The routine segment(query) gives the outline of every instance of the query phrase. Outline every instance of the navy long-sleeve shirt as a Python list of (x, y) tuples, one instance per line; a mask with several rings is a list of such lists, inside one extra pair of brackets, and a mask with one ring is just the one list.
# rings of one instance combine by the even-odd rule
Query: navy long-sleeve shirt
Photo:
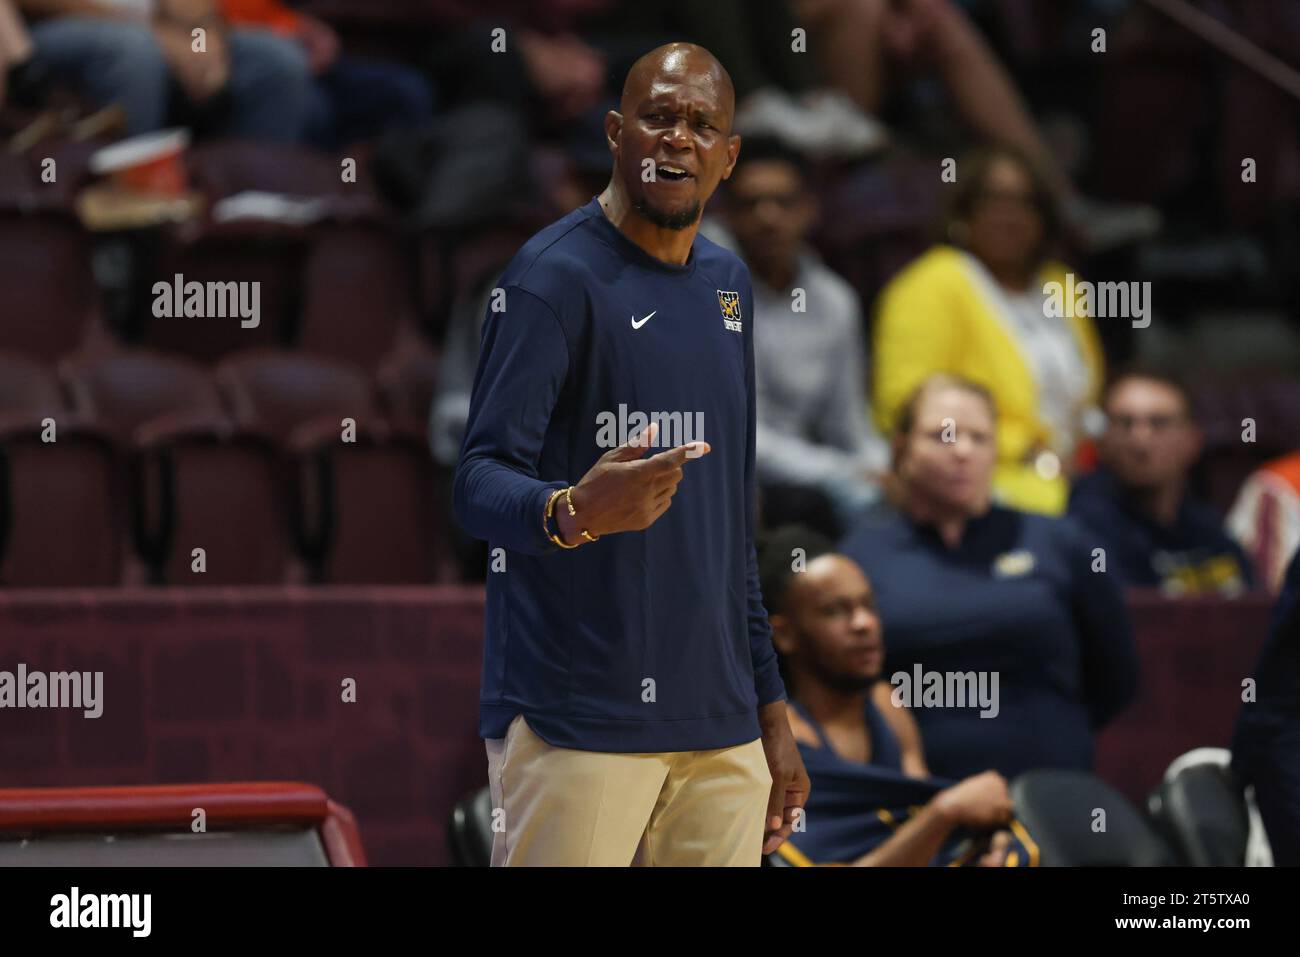
[(883, 508), (870, 514), (844, 539), (840, 550), (857, 561), (872, 581), (883, 628), (887, 680), (900, 671), (914, 677), (917, 664), (924, 672), (998, 672), (998, 715), (982, 719), (979, 707), (924, 707), (914, 700), (911, 709), (920, 729), (928, 765), (935, 774), (957, 779), (992, 768), (1009, 777), (1035, 767), (1092, 769), (1092, 734), (1127, 703), (1137, 688), (1138, 662), (1121, 590), (1114, 575), (1092, 571), (1091, 541), (1071, 520), (1027, 514), (996, 506), (968, 523), (958, 548), (948, 549), (934, 530)]
[[(785, 697), (759, 587), (753, 539), (756, 431), (751, 287), (747, 269), (737, 257), (698, 235), (686, 264), (676, 266), (651, 257), (616, 228), (595, 199), (532, 237), (508, 266), (486, 316), (467, 426), (454, 481), (454, 511), (463, 528), (490, 543), (480, 735), (502, 737), (512, 719), (522, 712), (532, 730), (553, 746), (609, 752), (660, 752), (716, 749), (759, 738), (757, 708)], [(647, 530), (604, 535), (575, 549), (559, 549), (545, 534), (541, 517), (551, 491), (578, 482), (600, 456), (638, 431), (637, 414), (660, 421), (660, 435), (648, 455), (691, 441), (708, 441), (710, 454), (688, 460), (671, 507)]]
[(1097, 534), (1126, 585), (1137, 587), (1159, 587), (1173, 594), (1217, 592), (1233, 595), (1253, 585), (1252, 570), (1243, 550), (1228, 534), (1221, 519), (1210, 506), (1187, 495), (1179, 505), (1174, 523), (1167, 527), (1146, 516), (1109, 470), (1101, 468), (1075, 482), (1069, 502), (1069, 515)]

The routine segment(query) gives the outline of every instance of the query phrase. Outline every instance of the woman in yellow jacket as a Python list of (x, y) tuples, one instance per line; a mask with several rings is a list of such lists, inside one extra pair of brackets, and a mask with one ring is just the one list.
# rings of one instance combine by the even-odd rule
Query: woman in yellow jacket
[(882, 434), (891, 434), (898, 409), (919, 383), (935, 372), (949, 372), (982, 384), (995, 396), (998, 412), (998, 458), (993, 486), (999, 499), (1010, 507), (1051, 514), (1064, 512), (1068, 493), (1066, 472), (1086, 425), (1092, 430), (1104, 372), (1100, 343), (1091, 319), (1070, 308), (1058, 319), (1044, 307), (1050, 282), (1066, 283), (1066, 266), (1047, 258), (1059, 228), (1056, 208), (1046, 183), (1027, 159), (1009, 148), (984, 149), (957, 164), (946, 243), (935, 246), (900, 272), (880, 294), (873, 338), (873, 407)]

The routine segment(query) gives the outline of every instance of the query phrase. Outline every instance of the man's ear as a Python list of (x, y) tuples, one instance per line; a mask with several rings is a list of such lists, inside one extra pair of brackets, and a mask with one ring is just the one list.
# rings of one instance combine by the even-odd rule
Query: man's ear
[(612, 155), (618, 156), (618, 138), (622, 128), (623, 120), (622, 114), (615, 110), (609, 110), (605, 116), (603, 124), (608, 146)]
[(738, 157), (741, 145), (742, 139), (739, 134), (731, 134), (728, 139), (728, 151), (729, 161), (722, 174), (722, 179), (726, 180), (730, 178)]

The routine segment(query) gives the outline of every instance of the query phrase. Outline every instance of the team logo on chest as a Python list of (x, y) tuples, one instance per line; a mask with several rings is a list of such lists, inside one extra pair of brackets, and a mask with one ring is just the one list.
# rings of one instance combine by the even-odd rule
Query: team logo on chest
[(724, 326), (729, 331), (742, 332), (740, 299), (738, 291), (729, 291), (717, 290), (717, 294)]
[(1016, 578), (1025, 576), (1032, 572), (1036, 564), (1034, 553), (1026, 549), (1017, 549), (1003, 553), (995, 558), (993, 564), (994, 576), (1000, 578)]

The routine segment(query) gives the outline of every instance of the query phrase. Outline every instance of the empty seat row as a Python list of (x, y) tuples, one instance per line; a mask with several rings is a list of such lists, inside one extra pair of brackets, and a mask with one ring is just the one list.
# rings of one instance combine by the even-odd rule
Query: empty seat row
[(26, 358), (0, 357), (0, 583), (17, 586), (109, 585), (137, 579), (183, 585), (295, 582), (413, 583), (446, 580), (453, 574), (448, 560), (445, 481), (432, 464), (421, 425), (390, 398), (385, 404), (396, 413), (384, 416), (372, 382), (348, 365), (273, 351), (244, 356), (223, 363), (214, 374), (188, 360), (138, 353), (62, 364), (60, 374), (69, 401), (51, 375)]
[[(413, 318), (411, 266), (395, 238), (380, 226), (361, 223), (287, 234), (244, 225), (213, 228), (191, 239), (162, 243), (155, 251), (133, 253), (135, 276), (115, 301), (124, 302), (106, 324), (122, 339), (210, 361), (251, 347), (290, 346), (374, 368), (397, 346)], [(91, 336), (105, 327), (104, 308), (91, 266), (92, 243), (76, 221), (62, 214), (18, 215), (0, 212), (0, 350), (52, 361), (80, 350)], [(250, 306), (256, 294), (256, 312), (243, 321), (240, 316), (196, 316), (170, 316), (159, 303), (161, 283), (168, 287), (238, 283)]]
[[(469, 234), (411, 236), (400, 229), (396, 214), (378, 197), (362, 156), (356, 179), (345, 177), (339, 159), (284, 145), (223, 141), (198, 145), (186, 157), (193, 187), (207, 199), (207, 212), (193, 223), (95, 238), (82, 227), (73, 206), (78, 191), (90, 179), (85, 144), (57, 148), (58, 178), (48, 183), (41, 178), (40, 156), (0, 156), (0, 335), (0, 350), (52, 361), (76, 351), (106, 330), (122, 343), (148, 346), (209, 361), (256, 347), (293, 347), (375, 369), (416, 328), (438, 340), (452, 303), (490, 273), (498, 271), (540, 223), (498, 225)], [(243, 325), (238, 318), (156, 315), (157, 283), (171, 285), (179, 283), (259, 284), (257, 325)], [(311, 222), (283, 222), (270, 218), (225, 218), (214, 214), (222, 201), (246, 193), (267, 193), (309, 200), (315, 210)]]
[[(73, 211), (77, 190), (89, 180), (88, 152), (65, 147), (54, 151), (57, 174), (50, 182), (43, 178), (40, 156), (0, 157), (0, 313), (7, 319), (0, 331), (0, 349), (52, 360), (77, 349), (101, 313), (126, 342), (144, 341), (163, 349), (209, 358), (253, 347), (289, 344), (373, 367), (394, 347), (401, 325), (412, 321), (415, 285), (411, 259), (401, 246), (395, 220), (364, 177), (346, 183), (338, 160), (289, 146), (229, 141), (201, 145), (187, 156), (192, 185), (207, 199), (209, 213), (197, 222), (106, 239), (100, 277), (117, 296), (105, 310), (92, 268), (93, 242)], [(172, 283), (179, 274), (183, 282), (258, 283), (260, 318), (255, 328), (211, 318), (154, 316), (155, 283)], [(310, 199), (316, 208), (314, 221), (299, 226), (262, 218), (221, 221), (210, 213), (218, 202), (249, 191)]]
[(260, 350), (233, 356), (212, 369), (184, 357), (145, 350), (124, 350), (107, 355), (69, 357), (54, 367), (26, 356), (0, 353), (0, 417), (35, 422), (48, 415), (90, 420), (120, 443), (129, 443), (139, 426), (163, 414), (229, 415), (238, 427), (262, 431), (278, 441), (285, 441), (295, 426), (314, 417), (336, 414), (370, 420), (379, 415), (410, 425), (423, 426), (434, 394), (438, 361), (434, 353), (414, 348), (380, 368), (373, 379), (351, 364), (288, 351)]
[[(491, 230), (451, 246), (428, 236), (406, 247), (384, 226), (367, 221), (301, 229), (274, 228), (260, 223), (231, 223), (207, 228), (194, 235), (146, 243), (121, 256), (122, 246), (104, 250), (106, 270), (129, 269), (130, 275), (111, 278), (108, 289), (97, 287), (92, 261), (95, 249), (91, 238), (69, 213), (20, 214), (0, 209), (0, 350), (51, 362), (82, 350), (97, 337), (215, 362), (231, 354), (257, 347), (289, 347), (375, 369), (420, 328), (432, 342), (440, 340), (451, 306), (501, 269), (527, 237), (518, 229)], [(157, 284), (174, 290), (179, 275), (182, 291), (190, 284), (249, 284), (239, 288), (257, 291), (256, 325), (237, 316), (209, 317), (154, 315), (159, 296), (177, 297)]]

